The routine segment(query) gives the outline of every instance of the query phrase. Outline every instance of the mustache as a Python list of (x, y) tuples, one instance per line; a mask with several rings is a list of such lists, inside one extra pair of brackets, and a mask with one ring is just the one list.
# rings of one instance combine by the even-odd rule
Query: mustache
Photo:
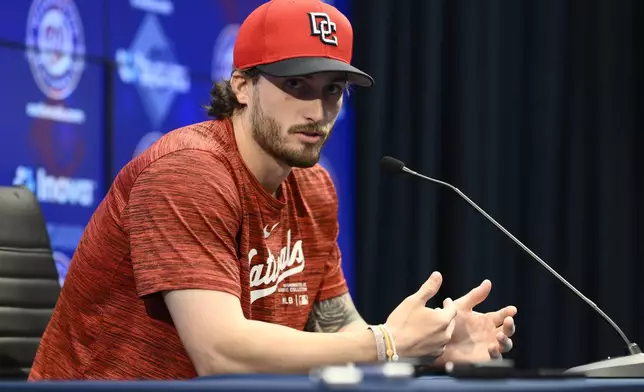
[(296, 133), (302, 133), (313, 134), (321, 136), (325, 136), (328, 135), (328, 132), (324, 130), (324, 125), (320, 123), (314, 123), (308, 124), (297, 125), (290, 127), (288, 132), (289, 134)]

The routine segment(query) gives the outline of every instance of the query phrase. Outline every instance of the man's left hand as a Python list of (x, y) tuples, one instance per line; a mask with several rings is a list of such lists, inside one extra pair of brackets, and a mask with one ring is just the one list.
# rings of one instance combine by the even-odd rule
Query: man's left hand
[(476, 312), (472, 309), (485, 300), (491, 291), (491, 283), (488, 279), (464, 296), (454, 301), (458, 311), (455, 329), (443, 355), (437, 359), (438, 363), (443, 364), (449, 362), (482, 362), (501, 358), (502, 354), (511, 350), (513, 344), (511, 338), (515, 332), (514, 316), (518, 313), (516, 307), (508, 306), (495, 312), (483, 313)]

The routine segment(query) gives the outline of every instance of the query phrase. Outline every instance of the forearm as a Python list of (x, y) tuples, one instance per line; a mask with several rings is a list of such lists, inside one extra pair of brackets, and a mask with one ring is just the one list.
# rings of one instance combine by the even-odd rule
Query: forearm
[(304, 372), (315, 367), (328, 365), (377, 361), (377, 354), (373, 334), (366, 328), (350, 332), (336, 333), (317, 333), (303, 332), (279, 325), (247, 320), (233, 330), (228, 332), (223, 346), (218, 349), (208, 369), (204, 369), (199, 373), (210, 374), (233, 373), (289, 373)]
[(362, 318), (359, 318), (342, 327), (339, 332), (356, 332), (364, 330), (369, 326)]

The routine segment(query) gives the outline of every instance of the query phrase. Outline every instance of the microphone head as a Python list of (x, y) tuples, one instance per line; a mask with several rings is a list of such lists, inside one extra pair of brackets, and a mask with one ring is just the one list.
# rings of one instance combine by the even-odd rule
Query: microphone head
[(405, 166), (405, 164), (401, 161), (392, 157), (388, 156), (384, 156), (381, 160), (381, 163), (384, 169), (393, 173), (400, 173)]

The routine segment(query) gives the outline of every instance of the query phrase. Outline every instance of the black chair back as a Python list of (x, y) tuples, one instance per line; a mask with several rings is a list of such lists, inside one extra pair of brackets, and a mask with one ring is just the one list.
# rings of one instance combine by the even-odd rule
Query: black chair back
[(13, 187), (0, 187), (0, 379), (26, 379), (28, 375), (42, 335), (49, 321), (60, 291), (60, 285), (46, 226), (39, 204), (35, 196), (29, 189)]

